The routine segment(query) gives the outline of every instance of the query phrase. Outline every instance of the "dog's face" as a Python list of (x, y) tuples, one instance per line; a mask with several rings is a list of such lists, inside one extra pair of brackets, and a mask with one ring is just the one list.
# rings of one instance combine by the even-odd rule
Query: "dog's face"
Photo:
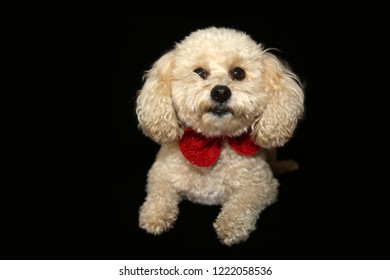
[(207, 32), (195, 32), (176, 46), (176, 60), (172, 72), (172, 100), (179, 122), (185, 127), (190, 127), (207, 136), (219, 136), (223, 135), (236, 136), (248, 130), (265, 109), (269, 95), (261, 88), (263, 67), (261, 61), (263, 50), (245, 34), (236, 32), (226, 32), (226, 30), (213, 29)]
[(157, 142), (162, 143), (177, 140), (182, 135), (182, 129), (190, 127), (207, 136), (236, 136), (250, 130), (253, 138), (256, 143), (265, 147), (275, 147), (283, 145), (291, 136), (303, 109), (303, 93), (295, 75), (288, 69), (273, 55), (264, 50), (261, 45), (256, 43), (246, 34), (236, 30), (213, 27), (193, 32), (157, 61), (146, 75), (146, 80), (143, 88), (139, 93), (137, 101), (137, 112), (141, 127), (145, 133)]

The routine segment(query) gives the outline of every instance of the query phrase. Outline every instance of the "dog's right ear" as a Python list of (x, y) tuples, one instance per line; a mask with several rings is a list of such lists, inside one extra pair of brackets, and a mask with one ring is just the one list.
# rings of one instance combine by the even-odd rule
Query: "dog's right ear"
[(139, 126), (145, 134), (159, 144), (170, 142), (180, 138), (183, 132), (179, 127), (175, 111), (172, 103), (171, 92), (172, 71), (175, 61), (175, 54), (174, 50), (164, 55), (154, 63), (152, 68), (148, 71), (146, 73), (144, 77), (145, 82), (142, 89), (138, 93), (136, 109), (137, 117), (138, 115)]

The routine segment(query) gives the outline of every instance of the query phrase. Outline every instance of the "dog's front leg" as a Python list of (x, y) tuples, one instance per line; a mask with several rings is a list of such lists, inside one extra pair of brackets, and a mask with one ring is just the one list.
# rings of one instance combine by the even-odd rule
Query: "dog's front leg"
[(167, 182), (158, 178), (155, 178), (148, 183), (148, 194), (144, 203), (140, 209), (139, 222), (139, 226), (149, 233), (156, 235), (160, 234), (172, 227), (177, 218), (178, 212), (178, 205), (180, 201), (180, 197), (174, 188)]
[(252, 231), (256, 228), (256, 222), (261, 211), (276, 200), (278, 183), (277, 180), (273, 180), (267, 184), (247, 186), (232, 194), (229, 198), (223, 205), (220, 213), (214, 223), (214, 227), (219, 238), (222, 243), (230, 246), (230, 245), (241, 242), (247, 239)]

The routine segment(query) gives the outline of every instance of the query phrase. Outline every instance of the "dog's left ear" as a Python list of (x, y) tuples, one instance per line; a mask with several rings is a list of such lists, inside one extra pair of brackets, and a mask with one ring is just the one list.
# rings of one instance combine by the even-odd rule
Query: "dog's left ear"
[(292, 135), (296, 127), (298, 120), (302, 116), (304, 108), (304, 94), (297, 76), (289, 69), (275, 56), (268, 52), (264, 52), (262, 58), (263, 69), (262, 78), (262, 86), (269, 96), (268, 103), (265, 110), (254, 123), (252, 127), (252, 137), (256, 143), (265, 148), (276, 148), (284, 145)]

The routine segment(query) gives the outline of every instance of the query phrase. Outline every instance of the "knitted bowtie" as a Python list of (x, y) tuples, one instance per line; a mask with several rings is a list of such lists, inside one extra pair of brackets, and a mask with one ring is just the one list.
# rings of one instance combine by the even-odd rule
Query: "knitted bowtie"
[(231, 148), (238, 153), (242, 155), (249, 156), (255, 154), (260, 148), (251, 139), (248, 133), (243, 134), (237, 137), (222, 137), (208, 138), (192, 129), (185, 129), (183, 137), (179, 141), (179, 147), (185, 158), (193, 164), (202, 167), (208, 167), (215, 163), (221, 153), (222, 145), (222, 141), (226, 139)]

